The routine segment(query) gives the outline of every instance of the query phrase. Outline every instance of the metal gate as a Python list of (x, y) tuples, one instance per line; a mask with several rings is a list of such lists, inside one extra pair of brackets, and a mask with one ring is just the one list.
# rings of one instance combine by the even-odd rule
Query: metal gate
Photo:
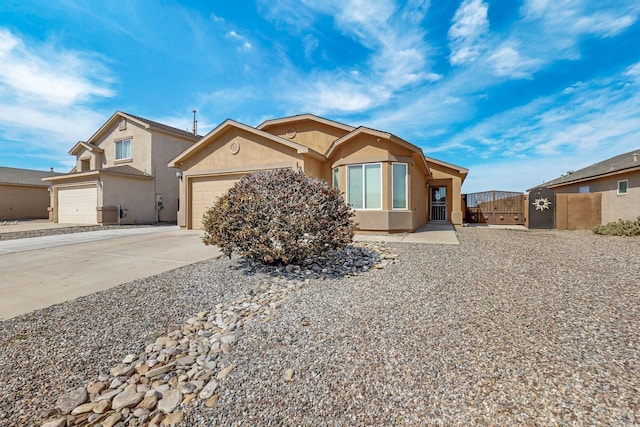
[(529, 192), (529, 229), (551, 229), (555, 228), (556, 197), (554, 191), (545, 187), (539, 187)]
[(521, 225), (525, 224), (525, 209), (524, 202), (525, 196), (523, 193), (503, 191), (489, 191), (485, 192), (465, 194), (462, 199), (466, 201), (465, 222), (470, 223)]
[(430, 216), (429, 220), (432, 222), (443, 222), (447, 221), (447, 202), (446, 187), (431, 187)]

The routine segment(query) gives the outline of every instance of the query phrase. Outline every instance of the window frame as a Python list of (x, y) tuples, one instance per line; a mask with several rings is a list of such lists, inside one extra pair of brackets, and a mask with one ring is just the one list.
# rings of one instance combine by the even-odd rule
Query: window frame
[[(628, 194), (628, 179), (624, 180), (619, 180), (617, 186), (617, 195), (624, 195)], [(624, 192), (621, 192), (621, 184), (624, 183)]]
[(332, 188), (335, 188), (340, 189), (340, 176), (339, 169), (340, 168), (336, 167), (332, 169)]
[[(132, 138), (128, 137), (129, 138), (125, 138), (118, 140), (114, 141), (114, 160), (117, 161), (124, 161), (131, 160), (132, 158), (132, 152), (131, 148), (132, 144)], [(128, 152), (129, 156), (127, 157), (118, 157), (118, 146), (122, 147), (122, 145), (126, 142), (128, 142)], [(122, 151), (122, 149), (119, 150)]]
[[(408, 163), (402, 162), (392, 162), (391, 165), (391, 200), (392, 210), (408, 210), (409, 208), (408, 180), (409, 174)], [(404, 178), (404, 200), (405, 202), (404, 207), (395, 207), (395, 200), (394, 169), (396, 165), (400, 166), (404, 166), (405, 171)]]
[[(353, 164), (347, 165), (346, 174), (347, 181), (346, 186), (346, 202), (353, 210), (364, 210), (375, 211), (383, 209), (383, 190), (382, 163), (380, 162), (371, 163)], [(379, 166), (380, 193), (379, 206), (381, 207), (371, 208), (367, 208), (366, 205), (366, 173), (365, 175), (366, 166)], [(362, 174), (361, 188), (362, 190), (362, 208), (355, 208), (350, 202), (350, 187), (351, 179), (349, 173), (349, 168), (355, 168), (357, 167), (361, 168)]]

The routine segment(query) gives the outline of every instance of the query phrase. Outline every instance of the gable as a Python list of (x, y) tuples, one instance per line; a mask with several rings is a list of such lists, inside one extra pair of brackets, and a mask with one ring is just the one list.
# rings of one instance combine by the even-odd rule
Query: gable
[(196, 151), (179, 166), (183, 171), (202, 171), (236, 169), (242, 170), (256, 166), (265, 166), (286, 163), (294, 163), (298, 160), (302, 160), (302, 154), (298, 153), (296, 149), (276, 142), (264, 137), (236, 127), (230, 127), (209, 140)]
[(319, 152), (323, 153), (330, 147), (333, 142), (349, 133), (349, 130), (326, 122), (315, 120), (306, 117), (302, 117), (298, 119), (287, 121), (283, 123), (278, 122), (265, 125), (261, 125), (264, 131), (282, 138), (290, 140)]

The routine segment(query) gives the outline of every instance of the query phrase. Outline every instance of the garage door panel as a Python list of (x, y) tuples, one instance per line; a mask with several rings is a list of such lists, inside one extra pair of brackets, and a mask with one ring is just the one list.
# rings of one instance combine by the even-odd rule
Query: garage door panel
[(234, 184), (240, 177), (237, 175), (231, 176), (193, 178), (191, 181), (191, 229), (202, 229), (202, 218), (207, 209), (212, 206), (217, 198), (225, 194)]
[(58, 221), (60, 223), (97, 224), (97, 187), (82, 187), (80, 188), (62, 188), (58, 190), (57, 199)]

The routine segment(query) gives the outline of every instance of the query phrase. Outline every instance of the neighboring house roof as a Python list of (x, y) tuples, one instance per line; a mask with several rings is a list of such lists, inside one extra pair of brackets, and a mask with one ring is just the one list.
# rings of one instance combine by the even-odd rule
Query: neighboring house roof
[(78, 141), (69, 151), (70, 156), (71, 155), (77, 155), (79, 151), (83, 148), (91, 152), (95, 152), (100, 153), (104, 152), (104, 150), (92, 144), (89, 144), (83, 141)]
[(608, 159), (594, 164), (574, 172), (567, 173), (567, 174), (527, 190), (530, 191), (535, 188), (543, 187), (547, 187), (551, 188), (594, 179), (606, 176), (618, 174), (635, 170), (640, 170), (640, 148)]
[(117, 175), (127, 177), (144, 178), (153, 179), (153, 176), (128, 165), (123, 165), (119, 166), (116, 166), (82, 172), (78, 172), (71, 174), (66, 174), (59, 176), (48, 178), (43, 178), (43, 181), (62, 181), (72, 179), (76, 179), (79, 177), (88, 177), (104, 175)]
[(6, 184), (30, 186), (48, 187), (48, 184), (42, 182), (42, 178), (64, 175), (63, 173), (59, 173), (48, 171), (42, 171), (5, 167), (0, 167), (0, 184)]
[(175, 136), (194, 141), (201, 140), (202, 136), (193, 134), (193, 133), (147, 119), (137, 116), (119, 111), (116, 111), (86, 142), (91, 145), (105, 132), (122, 118), (124, 118), (137, 123), (147, 129), (152, 130), (156, 130), (160, 132), (167, 133)]
[(235, 121), (228, 118), (221, 124), (206, 135), (198, 142), (169, 162), (169, 167), (177, 167), (182, 163), (206, 146), (210, 140), (214, 139), (219, 135), (231, 128), (237, 128), (264, 138), (285, 146), (295, 149), (298, 154), (307, 154), (320, 159), (324, 159), (323, 155), (301, 144), (296, 143), (263, 131)]
[(342, 123), (317, 116), (308, 113), (306, 114), (296, 115), (282, 118), (267, 120), (261, 124), (256, 127), (256, 129), (262, 130), (270, 126), (297, 122), (302, 121), (309, 120), (324, 124), (330, 126), (342, 129), (348, 132), (350, 132), (355, 129), (353, 126), (347, 125)]

